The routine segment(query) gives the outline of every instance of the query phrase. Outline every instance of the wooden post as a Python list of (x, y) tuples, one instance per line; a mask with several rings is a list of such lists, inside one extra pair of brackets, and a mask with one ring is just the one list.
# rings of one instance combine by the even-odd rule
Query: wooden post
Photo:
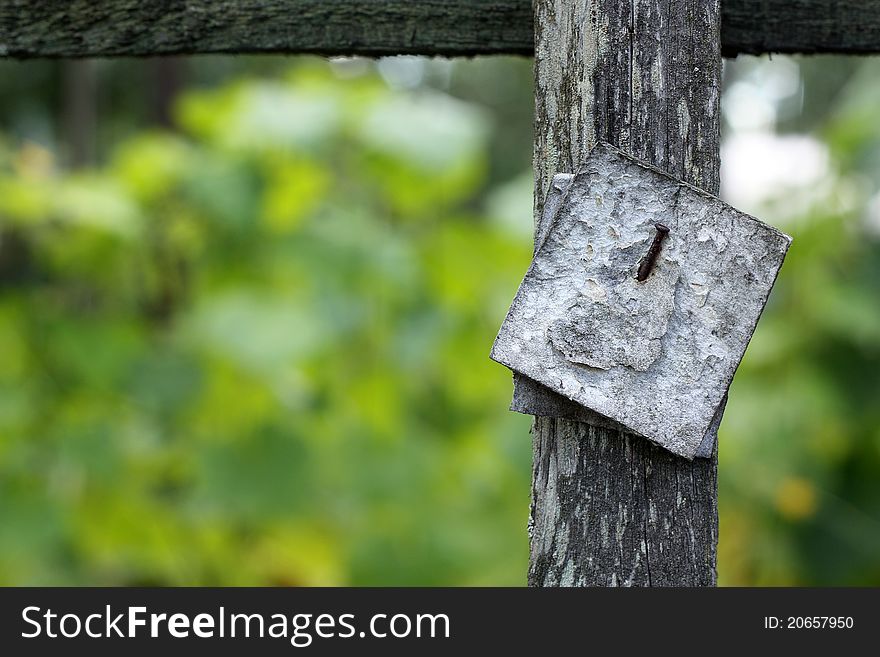
[[(718, 193), (719, 173), (721, 40), (719, 0), (535, 0), (536, 138), (534, 156), (537, 217), (554, 173), (572, 172), (597, 140), (607, 141), (709, 192)], [(716, 581), (717, 505), (717, 450), (710, 459), (684, 460), (626, 433), (564, 420), (536, 417), (533, 430), (534, 457), (530, 530), (531, 555), (528, 584), (535, 586), (713, 586)]]

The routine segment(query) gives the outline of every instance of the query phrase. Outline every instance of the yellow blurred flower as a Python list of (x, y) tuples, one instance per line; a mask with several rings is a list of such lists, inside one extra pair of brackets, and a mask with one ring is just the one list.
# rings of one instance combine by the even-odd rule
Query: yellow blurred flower
[(53, 153), (49, 150), (42, 146), (33, 142), (28, 142), (22, 146), (15, 158), (15, 168), (18, 175), (24, 178), (29, 178), (42, 179), (50, 177), (53, 173), (55, 168), (55, 161)]
[(788, 477), (782, 481), (776, 492), (775, 503), (778, 510), (785, 517), (792, 520), (800, 520), (808, 518), (814, 515), (817, 507), (817, 499), (815, 487), (808, 480), (798, 477)]

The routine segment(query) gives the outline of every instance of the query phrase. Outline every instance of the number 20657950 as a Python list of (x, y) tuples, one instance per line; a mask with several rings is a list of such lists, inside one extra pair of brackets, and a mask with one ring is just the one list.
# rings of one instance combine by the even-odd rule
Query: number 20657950
[(769, 616), (764, 616), (764, 629), (852, 629), (854, 626), (854, 621), (852, 617), (846, 616), (789, 616), (785, 617)]

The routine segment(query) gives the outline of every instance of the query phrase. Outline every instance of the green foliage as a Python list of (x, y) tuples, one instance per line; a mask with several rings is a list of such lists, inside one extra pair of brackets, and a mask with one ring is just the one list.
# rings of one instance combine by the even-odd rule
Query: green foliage
[[(832, 97), (827, 117), (814, 129), (829, 150), (832, 172), (807, 211), (786, 228), (795, 238), (769, 304), (732, 387), (729, 406), (720, 433), (720, 536), (719, 573), (721, 583), (743, 585), (877, 585), (880, 581), (880, 487), (876, 486), (880, 465), (880, 202), (880, 124), (876, 119), (880, 66), (868, 60), (840, 94)], [(791, 195), (778, 200), (792, 203)]]
[[(530, 458), (529, 419), (509, 412), (510, 375), (487, 359), (488, 348), (531, 255), (531, 181), (528, 131), (510, 128), (517, 107), (528, 108), (528, 62), (512, 67), (495, 61), (458, 66), (446, 94), (426, 85), (395, 92), (368, 67), (336, 75), (332, 66), (308, 63), (233, 82), (195, 87), (178, 100), (173, 130), (137, 130), (118, 142), (102, 167), (72, 172), (59, 166), (53, 151), (27, 139), (0, 142), (0, 584), (413, 585), (522, 584), (526, 573)], [(796, 240), (733, 388), (720, 436), (720, 582), (730, 584), (880, 584), (880, 304), (880, 124), (876, 120), (878, 65), (867, 61), (841, 93), (829, 93), (831, 119), (814, 128), (830, 149), (834, 172), (805, 214), (786, 227)], [(16, 116), (26, 116), (31, 106), (21, 100)], [(805, 79), (826, 79), (805, 66)]]
[(56, 168), (51, 153), (33, 144), (3, 151), (0, 190), (3, 258), (16, 257), (15, 267), (4, 267), (0, 305), (0, 516), (0, 582), (21, 584), (517, 584), (523, 578), (529, 466), (528, 419), (506, 413), (510, 376), (487, 360), (488, 345), (530, 255), (529, 237), (509, 233), (472, 211), (485, 182), (489, 118), (477, 107), (439, 93), (395, 94), (371, 74), (343, 84), (324, 67), (305, 66), (283, 79), (247, 80), (185, 95), (178, 105), (179, 132), (141, 132), (118, 145), (105, 168), (71, 174)]

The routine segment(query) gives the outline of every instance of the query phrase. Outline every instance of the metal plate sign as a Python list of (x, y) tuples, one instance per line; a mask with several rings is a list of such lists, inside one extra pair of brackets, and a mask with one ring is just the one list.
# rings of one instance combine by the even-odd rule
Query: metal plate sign
[[(708, 194), (602, 143), (598, 145), (572, 179), (556, 178), (558, 193), (539, 228), (536, 253), (492, 348), (491, 358), (576, 404), (559, 415), (572, 415), (579, 406), (687, 458), (705, 454), (714, 440), (728, 388), (753, 333), (791, 241), (788, 236)], [(540, 392), (520, 390), (519, 397), (549, 413)]]

